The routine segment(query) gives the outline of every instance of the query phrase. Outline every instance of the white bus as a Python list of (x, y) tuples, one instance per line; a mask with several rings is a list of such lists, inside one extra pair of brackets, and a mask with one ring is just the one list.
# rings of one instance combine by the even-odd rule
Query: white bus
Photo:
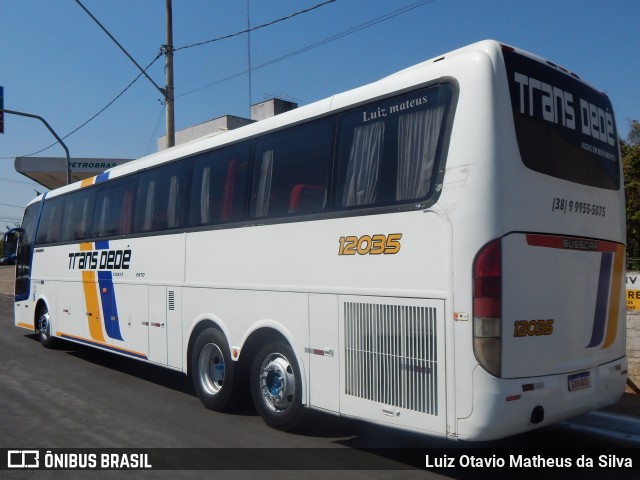
[(39, 197), (26, 208), (17, 258), (14, 323), (38, 334), (45, 347), (62, 338), (190, 374), (203, 405), (221, 411), (249, 393), (266, 424), (285, 430), (294, 429), (309, 408), (451, 439), (487, 440), (524, 432), (613, 403), (621, 396), (626, 382), (624, 302), (625, 210), (618, 140), (610, 99), (569, 71), (545, 59), (493, 41), (483, 41), (414, 66), (373, 83), (260, 122), (165, 150)]

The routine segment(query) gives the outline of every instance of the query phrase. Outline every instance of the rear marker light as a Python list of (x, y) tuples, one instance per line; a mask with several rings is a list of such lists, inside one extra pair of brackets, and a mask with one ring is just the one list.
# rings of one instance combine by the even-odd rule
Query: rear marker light
[(497, 239), (484, 246), (477, 254), (473, 264), (473, 339), (474, 353), (481, 366), (492, 375), (499, 377), (501, 372), (501, 330), (502, 322), (501, 311), (502, 297), (501, 240)]

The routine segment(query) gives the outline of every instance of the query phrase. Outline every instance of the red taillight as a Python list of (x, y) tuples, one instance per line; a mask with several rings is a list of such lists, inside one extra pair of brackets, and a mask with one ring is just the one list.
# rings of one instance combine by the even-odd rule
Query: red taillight
[(501, 299), (502, 293), (501, 240), (497, 239), (484, 246), (476, 256), (473, 266), (473, 345), (475, 355), (480, 365), (492, 375), (499, 377), (501, 373), (501, 338), (502, 324)]
[(474, 286), (473, 299), (474, 317), (491, 318), (501, 318), (501, 312), (502, 277), (501, 264), (501, 245), (499, 239), (486, 245), (477, 255), (473, 267), (473, 274)]

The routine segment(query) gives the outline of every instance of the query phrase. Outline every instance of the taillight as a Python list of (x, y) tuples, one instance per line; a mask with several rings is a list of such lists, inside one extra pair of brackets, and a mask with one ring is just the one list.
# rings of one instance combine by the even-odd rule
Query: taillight
[(501, 243), (498, 238), (485, 246), (477, 253), (473, 266), (473, 343), (475, 356), (482, 367), (494, 376), (500, 376), (501, 370), (501, 327), (502, 319), (501, 315), (502, 293)]

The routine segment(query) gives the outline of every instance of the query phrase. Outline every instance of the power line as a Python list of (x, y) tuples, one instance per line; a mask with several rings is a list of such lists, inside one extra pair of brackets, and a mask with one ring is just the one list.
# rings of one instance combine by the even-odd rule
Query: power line
[(146, 72), (147, 69), (143, 69), (121, 44), (117, 40), (102, 24), (79, 0), (75, 0), (76, 2), (89, 16), (106, 34), (140, 71), (142, 75), (144, 75), (163, 96), (166, 96), (166, 91), (157, 85)]
[[(38, 186), (37, 182), (33, 181), (30, 181), (18, 180), (6, 177), (0, 177), (0, 181), (2, 181), (12, 183), (18, 183), (27, 185), (32, 186)], [(9, 157), (9, 159), (11, 158), (15, 158), (13, 157)], [(0, 158), (4, 158), (2, 157), (0, 157)]]
[(159, 116), (154, 130), (151, 136), (146, 149), (145, 152), (146, 153), (148, 152), (152, 142), (154, 138), (155, 138), (159, 128), (162, 117), (165, 111), (166, 105), (163, 101), (162, 105), (162, 109)]
[[(308, 8), (273, 21), (232, 34), (221, 37), (172, 49), (174, 52), (180, 50), (215, 42), (236, 36), (269, 26), (308, 12), (316, 9), (336, 1), (337, 0), (329, 0)], [(115, 97), (104, 107), (93, 116), (63, 137), (65, 139), (75, 133), (95, 119), (114, 103), (143, 75), (147, 76), (146, 71), (165, 53), (161, 51), (151, 62), (146, 68), (142, 69), (140, 74), (132, 81)], [(35, 155), (44, 152), (58, 143), (53, 143), (35, 152), (21, 156), (26, 157)], [(3, 159), (10, 159), (15, 157), (0, 157)]]
[[(435, 0), (422, 0), (400, 9), (393, 11), (347, 30), (299, 49), (253, 67), (252, 70), (260, 69), (344, 37), (397, 16), (408, 12), (426, 4), (433, 2)], [(238, 32), (213, 39), (173, 49), (177, 51), (207, 44), (240, 35), (278, 23), (319, 8), (337, 0), (328, 0), (309, 8), (270, 22)], [(98, 117), (122, 96), (142, 75), (146, 75), (146, 71), (163, 55), (162, 50), (125, 88), (93, 116), (63, 137), (64, 140), (75, 133)], [(243, 71), (178, 95), (175, 98), (184, 96), (246, 74), (248, 70)], [(33, 153), (19, 156), (25, 157), (32, 156), (45, 151), (58, 144), (55, 142)], [(0, 157), (0, 159), (11, 159), (16, 157)]]
[(13, 223), (17, 225), (19, 225), (21, 221), (21, 218), (10, 218), (0, 217), (0, 222), (8, 222)]
[(328, 0), (321, 3), (301, 11), (296, 12), (289, 15), (269, 22), (234, 33), (208, 40), (176, 48), (174, 48), (174, 51), (182, 50), (216, 42), (237, 36), (270, 26), (308, 12), (319, 8), (336, 1), (337, 0)]
[(18, 208), (23, 209), (24, 207), (25, 206), (11, 205), (13, 204), (0, 203), (0, 205), (8, 207)]
[[(86, 121), (64, 136), (62, 138), (63, 140), (75, 133), (95, 119), (105, 111), (123, 95), (128, 89), (132, 87), (135, 82), (163, 55), (160, 52), (147, 66), (144, 70), (140, 73), (117, 95), (94, 115)], [(29, 157), (45, 151), (57, 144), (57, 142), (55, 142), (35, 152), (25, 155), (19, 155), (22, 157)], [(2, 159), (10, 159), (16, 157), (0, 157)]]
[[(252, 70), (256, 70), (284, 60), (352, 34), (390, 19), (418, 8), (426, 4), (432, 3), (435, 0), (421, 0), (414, 3), (376, 18), (324, 39), (286, 54), (253, 67)], [(246, 69), (245, 70), (188, 91), (176, 96), (176, 98), (182, 97), (224, 82), (237, 77), (245, 75), (250, 70)]]

